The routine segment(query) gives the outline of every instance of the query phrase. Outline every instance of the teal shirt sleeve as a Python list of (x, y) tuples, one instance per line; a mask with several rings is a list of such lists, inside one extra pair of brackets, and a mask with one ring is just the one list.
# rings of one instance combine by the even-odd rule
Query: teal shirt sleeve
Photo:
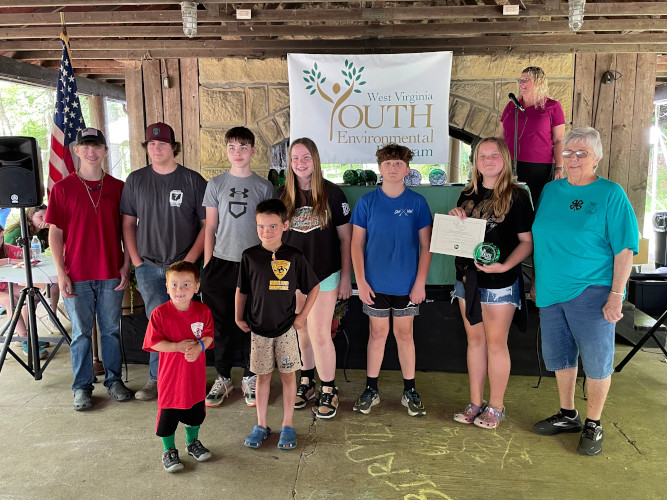
[(631, 249), (636, 256), (638, 249), (639, 234), (637, 220), (632, 207), (627, 196), (620, 185), (613, 183), (611, 188), (609, 203), (606, 216), (607, 233), (613, 255), (616, 255), (625, 249)]

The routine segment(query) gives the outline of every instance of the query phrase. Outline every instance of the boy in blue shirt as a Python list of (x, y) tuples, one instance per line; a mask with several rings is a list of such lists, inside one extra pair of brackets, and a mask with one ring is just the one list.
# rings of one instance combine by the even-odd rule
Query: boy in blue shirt
[(393, 315), (393, 331), (397, 343), (399, 360), (404, 380), (404, 390), (401, 402), (407, 409), (410, 416), (426, 415), (424, 406), (415, 388), (415, 349), (413, 337), (413, 319), (419, 312), (418, 304), (425, 300), (425, 284), (432, 256), (429, 250), (432, 222), (430, 210), (424, 197), (404, 187), (404, 179), (410, 170), (409, 163), (413, 156), (411, 150), (404, 146), (389, 144), (378, 150), (376, 154), (383, 183), (375, 190), (362, 196), (355, 206), (351, 221), (353, 228), (351, 253), (360, 300), (363, 302), (363, 312), (369, 316), (369, 338), (367, 350), (367, 387), (353, 407), (354, 411), (366, 414), (380, 401), (377, 384), (390, 324), (389, 318)]

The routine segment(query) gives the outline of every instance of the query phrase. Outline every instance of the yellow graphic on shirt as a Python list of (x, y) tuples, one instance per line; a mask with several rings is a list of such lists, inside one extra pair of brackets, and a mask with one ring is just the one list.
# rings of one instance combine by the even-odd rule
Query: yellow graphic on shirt
[(269, 285), (269, 290), (289, 290), (289, 281), (283, 281), (282, 278), (286, 275), (289, 270), (290, 266), (290, 262), (286, 260), (275, 260), (271, 262), (271, 266), (274, 273), (278, 280), (270, 280)]

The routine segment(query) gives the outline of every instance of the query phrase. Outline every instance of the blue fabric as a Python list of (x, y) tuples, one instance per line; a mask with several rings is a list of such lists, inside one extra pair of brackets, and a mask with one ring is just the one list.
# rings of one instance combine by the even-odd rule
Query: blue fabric
[(104, 363), (105, 375), (104, 386), (108, 388), (112, 383), (121, 379), (121, 357), (119, 328), (123, 295), (123, 291), (113, 291), (120, 284), (120, 278), (114, 279), (74, 282), (73, 287), (75, 296), (71, 298), (62, 297), (72, 324), (72, 339), (70, 350), (74, 381), (72, 387), (73, 392), (82, 389), (93, 391), (94, 379), (92, 353), (92, 332), (93, 318), (97, 315), (97, 324), (100, 334), (100, 344), (102, 359)]
[(612, 285), (614, 256), (628, 247), (637, 254), (639, 235), (637, 221), (630, 203), (621, 186), (606, 179), (599, 178), (592, 183), (582, 186), (572, 186), (564, 179), (552, 182), (546, 185), (539, 201), (533, 228), (537, 307), (544, 307), (569, 301), (582, 293), (585, 288), (591, 285)]
[(546, 368), (552, 372), (578, 366), (578, 357), (580, 354), (585, 374), (589, 379), (603, 379), (611, 375), (613, 371), (615, 328), (615, 323), (608, 322), (603, 316), (602, 309), (608, 298), (610, 286), (595, 285), (586, 288), (582, 293), (573, 299), (564, 303), (559, 303), (540, 309), (540, 321), (542, 337), (542, 352)]
[[(149, 320), (153, 310), (158, 306), (163, 304), (169, 301), (166, 285), (166, 267), (153, 266), (145, 262), (140, 266), (135, 268), (135, 272), (138, 288), (144, 302), (145, 306), (146, 315)], [(150, 352), (149, 365), (149, 379), (153, 381), (157, 381), (159, 358), (159, 353), (155, 352)]]
[(419, 230), (432, 225), (431, 213), (425, 198), (407, 188), (400, 196), (393, 198), (389, 197), (379, 188), (362, 196), (355, 205), (351, 223), (366, 230), (366, 240), (364, 256), (365, 277), (373, 291), (390, 295), (406, 295), (410, 293), (416, 277), (420, 252), (419, 237)]
[(11, 208), (0, 208), (0, 226), (4, 228), (5, 228), (6, 224), (6, 221), (11, 211)]

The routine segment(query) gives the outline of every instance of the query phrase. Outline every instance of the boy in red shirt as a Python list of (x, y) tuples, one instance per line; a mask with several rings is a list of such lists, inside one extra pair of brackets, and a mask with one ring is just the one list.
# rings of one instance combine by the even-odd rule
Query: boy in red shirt
[(174, 473), (183, 469), (175, 444), (175, 432), (179, 422), (185, 424), (187, 452), (200, 462), (210, 459), (211, 453), (198, 439), (199, 429), (205, 418), (206, 376), (205, 356), (201, 354), (213, 344), (213, 321), (209, 308), (202, 303), (192, 301), (193, 295), (199, 291), (199, 268), (190, 262), (183, 261), (172, 264), (166, 271), (166, 285), (170, 301), (155, 308), (151, 316), (142, 348), (150, 352), (159, 352), (158, 393), (158, 415), (155, 434), (162, 438), (164, 447), (163, 464), (166, 471)]

